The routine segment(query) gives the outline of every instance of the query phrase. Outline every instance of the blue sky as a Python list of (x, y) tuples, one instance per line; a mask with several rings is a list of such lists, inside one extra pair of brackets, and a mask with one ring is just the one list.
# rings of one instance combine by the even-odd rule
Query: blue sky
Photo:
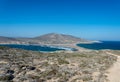
[(53, 32), (58, 33), (69, 34), (88, 39), (101, 40), (120, 40), (120, 0), (0, 0), (0, 36), (20, 37), (31, 37), (38, 36), (44, 34)]

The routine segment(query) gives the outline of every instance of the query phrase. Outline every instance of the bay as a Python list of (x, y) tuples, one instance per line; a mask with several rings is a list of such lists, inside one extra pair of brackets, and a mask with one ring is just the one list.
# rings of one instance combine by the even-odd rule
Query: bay
[(120, 41), (102, 41), (99, 43), (95, 43), (81, 44), (77, 44), (77, 46), (82, 47), (87, 49), (100, 50), (106, 49), (115, 50), (120, 50)]

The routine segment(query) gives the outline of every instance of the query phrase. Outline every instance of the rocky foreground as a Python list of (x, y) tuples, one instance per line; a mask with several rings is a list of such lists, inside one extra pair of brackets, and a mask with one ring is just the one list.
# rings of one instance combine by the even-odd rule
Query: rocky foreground
[(105, 51), (89, 51), (69, 53), (63, 52), (45, 53), (36, 52), (28, 51), (23, 50), (0, 47), (0, 82), (105, 82), (103, 81), (107, 80), (107, 75), (106, 77), (105, 72), (117, 59), (118, 58), (114, 56), (106, 53)]

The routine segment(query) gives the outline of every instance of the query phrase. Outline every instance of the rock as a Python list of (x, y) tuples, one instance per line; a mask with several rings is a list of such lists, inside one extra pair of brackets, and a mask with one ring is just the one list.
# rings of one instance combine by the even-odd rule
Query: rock
[(37, 69), (35, 68), (37, 67), (30, 66), (26, 69), (33, 70)]
[(26, 72), (25, 76), (29, 78), (33, 78), (34, 79), (39, 77), (39, 74), (37, 72), (33, 71), (30, 71)]
[(14, 71), (12, 70), (7, 70), (7, 73), (10, 74), (14, 74)]
[(10, 81), (14, 79), (14, 75), (10, 74), (1, 74), (0, 76), (0, 80), (3, 81)]

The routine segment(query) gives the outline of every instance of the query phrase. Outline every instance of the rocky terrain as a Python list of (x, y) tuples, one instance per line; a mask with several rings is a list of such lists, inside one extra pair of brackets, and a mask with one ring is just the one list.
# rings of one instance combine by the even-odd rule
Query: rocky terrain
[(70, 53), (62, 51), (62, 52), (47, 53), (43, 53), (30, 51), (21, 50), (17, 49), (13, 49), (5, 47), (0, 47), (0, 82), (104, 82), (104, 80), (107, 80), (107, 76), (105, 75), (105, 71), (112, 66), (115, 61), (116, 63), (117, 57), (109, 54), (104, 51), (95, 51), (91, 50), (91, 51), (78, 52)]

